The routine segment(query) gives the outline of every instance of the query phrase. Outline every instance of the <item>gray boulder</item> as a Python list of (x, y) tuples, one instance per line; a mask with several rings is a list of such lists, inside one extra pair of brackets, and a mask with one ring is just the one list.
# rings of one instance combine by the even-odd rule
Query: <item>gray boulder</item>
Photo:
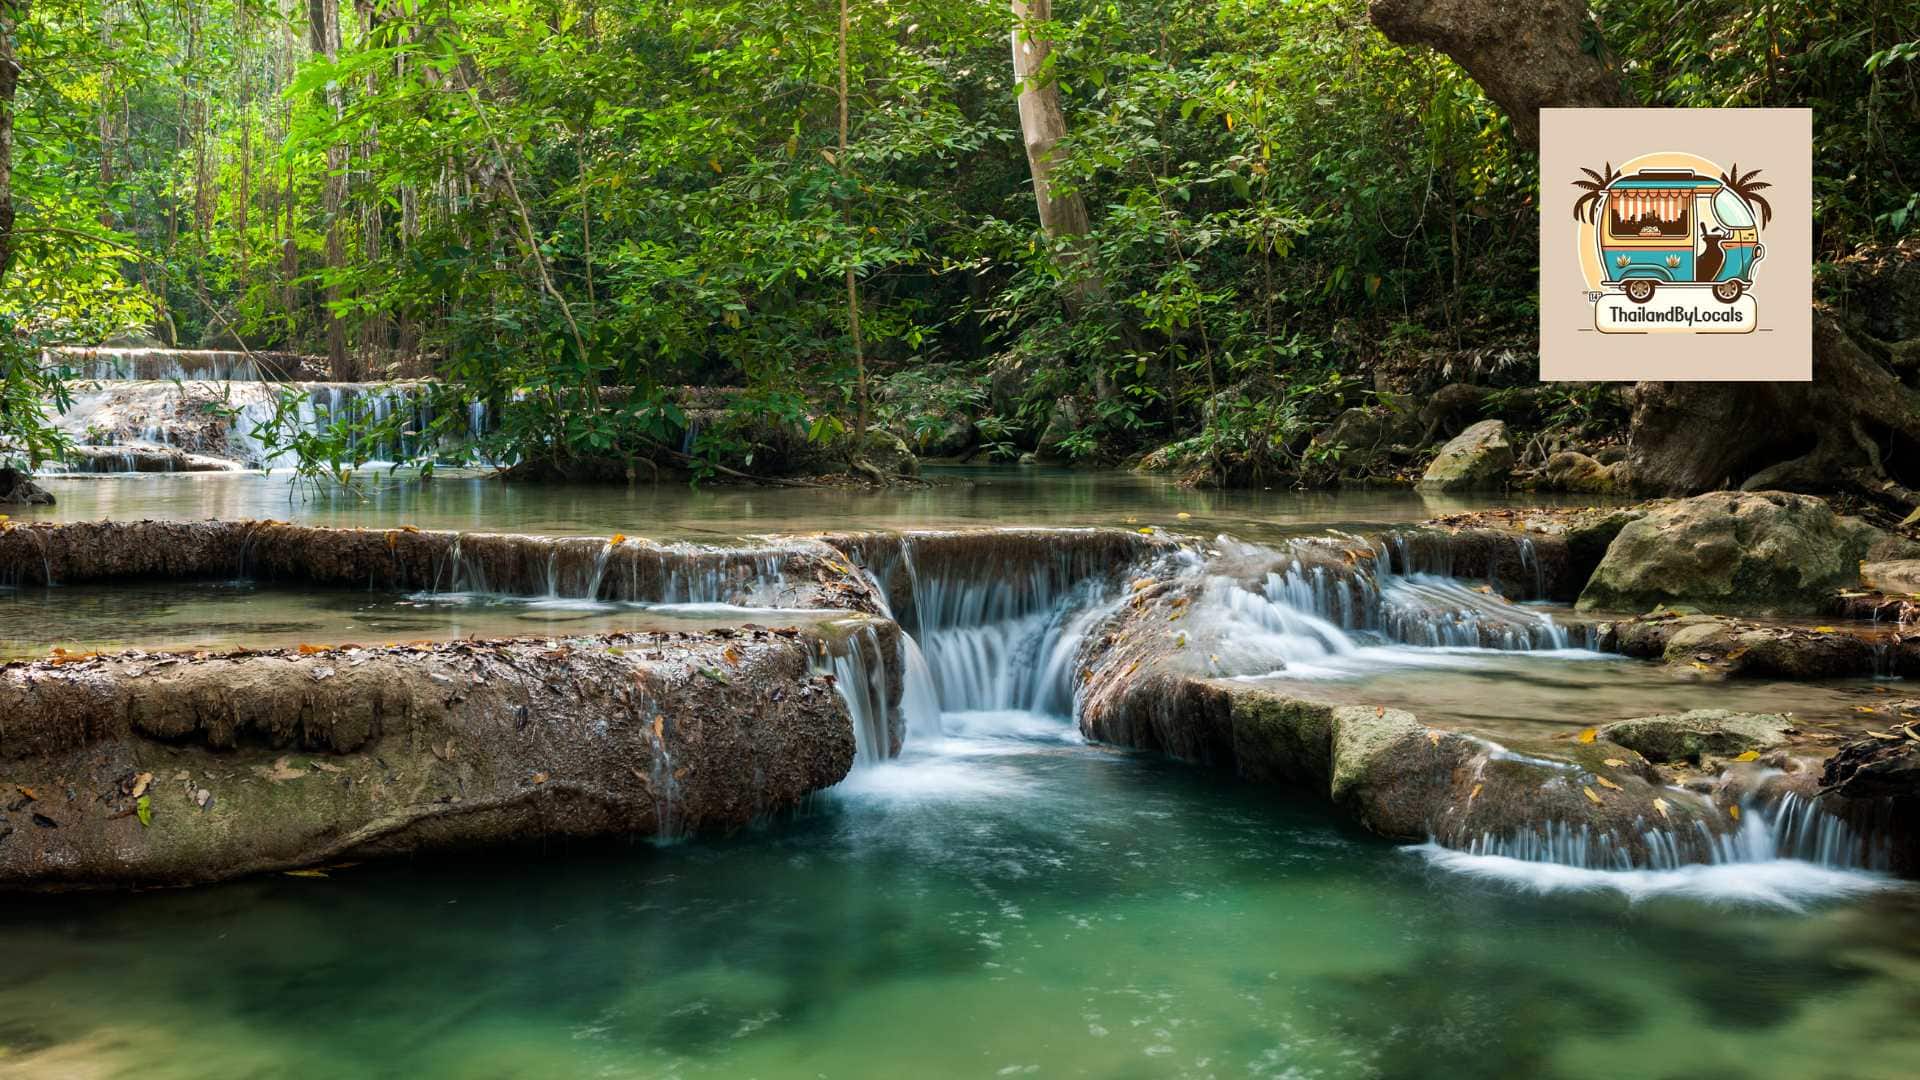
[(1599, 737), (1657, 762), (1696, 761), (1705, 756), (1732, 757), (1747, 751), (1764, 751), (1785, 744), (1795, 728), (1791, 718), (1782, 714), (1747, 714), (1718, 709), (1695, 709), (1683, 713), (1636, 718), (1605, 725), (1598, 730)]
[(1858, 586), (1862, 559), (1891, 559), (1917, 554), (1913, 544), (1890, 535), (1858, 518), (1838, 515), (1820, 498), (1780, 492), (1721, 492), (1659, 505), (1625, 526), (1614, 539), (1578, 600), (1580, 610), (1645, 611), (1658, 604), (1687, 604), (1702, 611), (1747, 614), (1814, 614), (1827, 607), (1835, 590)]
[(1419, 482), (1421, 489), (1448, 492), (1502, 487), (1506, 481), (1516, 459), (1508, 440), (1505, 422), (1497, 420), (1486, 420), (1472, 425), (1445, 445)]

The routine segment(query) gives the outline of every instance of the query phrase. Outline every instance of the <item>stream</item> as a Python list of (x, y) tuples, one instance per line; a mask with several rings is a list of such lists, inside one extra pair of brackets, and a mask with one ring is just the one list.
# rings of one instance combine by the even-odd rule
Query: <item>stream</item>
[[(1715, 861), (1616, 870), (1555, 850), (1449, 850), (1377, 839), (1314, 800), (1081, 738), (1067, 667), (1094, 614), (1121, 599), (1112, 582), (951, 581), (922, 570), (913, 580), (902, 756), (884, 761), (853, 697), (861, 763), (803, 810), (728, 838), (608, 842), (340, 868), (183, 891), (7, 898), (0, 905), (0, 1077), (510, 1076), (1909, 1077), (1920, 1055), (1920, 891), (1800, 836), (1801, 818), (1755, 814)], [(23, 520), (278, 518), (307, 524), (640, 537), (711, 543), (764, 534), (1017, 525), (1165, 527), (1227, 547), (1404, 523), (1486, 504), (1382, 493), (1197, 492), (1154, 479), (1031, 469), (947, 470), (928, 488), (891, 491), (510, 487), (480, 477), (370, 477), (364, 494), (293, 492), (284, 477), (247, 473), (49, 478), (59, 504), (16, 515)], [(1406, 571), (1360, 602), (1304, 576), (1270, 577), (1264, 590), (1220, 583), (1202, 628), (1225, 677), (1307, 688), (1330, 700), (1396, 706), (1486, 739), (1566, 733), (1613, 719), (1700, 706), (1791, 712), (1818, 727), (1889, 691), (1889, 679), (1712, 685), (1590, 650), (1563, 608), (1499, 604), (1448, 579)], [(603, 596), (581, 595), (432, 590), (266, 589), (251, 581), (0, 587), (0, 654), (36, 656), (49, 648), (192, 648), (391, 638), (566, 634), (795, 621), (821, 614)], [(874, 677), (853, 654), (835, 661), (843, 687)]]

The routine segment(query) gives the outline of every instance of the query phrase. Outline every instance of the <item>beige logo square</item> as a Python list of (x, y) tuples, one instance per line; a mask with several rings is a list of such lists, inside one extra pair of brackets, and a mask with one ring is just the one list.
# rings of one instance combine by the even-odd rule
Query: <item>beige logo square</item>
[(1540, 352), (1542, 381), (1808, 381), (1811, 377), (1811, 111), (1806, 109), (1542, 109), (1541, 114)]

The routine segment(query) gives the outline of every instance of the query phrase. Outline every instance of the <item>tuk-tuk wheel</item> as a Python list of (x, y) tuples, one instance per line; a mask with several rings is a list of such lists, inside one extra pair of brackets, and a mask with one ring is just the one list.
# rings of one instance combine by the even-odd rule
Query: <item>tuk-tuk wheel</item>
[(1652, 279), (1636, 278), (1627, 281), (1624, 285), (1624, 290), (1628, 298), (1636, 303), (1646, 303), (1653, 297), (1655, 290), (1655, 283)]
[(1732, 303), (1738, 300), (1744, 291), (1744, 284), (1738, 280), (1729, 280), (1717, 283), (1713, 287), (1713, 294), (1716, 299), (1724, 303)]

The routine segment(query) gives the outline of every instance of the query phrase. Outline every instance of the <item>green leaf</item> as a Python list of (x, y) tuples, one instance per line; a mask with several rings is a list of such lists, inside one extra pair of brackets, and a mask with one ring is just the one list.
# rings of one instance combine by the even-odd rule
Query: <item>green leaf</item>
[(136, 801), (136, 815), (142, 827), (150, 827), (152, 823), (152, 817), (150, 796), (143, 795)]

